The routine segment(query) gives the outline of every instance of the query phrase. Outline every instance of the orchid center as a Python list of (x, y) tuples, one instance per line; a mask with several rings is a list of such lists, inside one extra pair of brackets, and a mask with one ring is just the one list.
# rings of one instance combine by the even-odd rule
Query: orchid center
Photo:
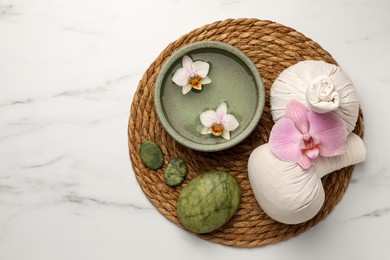
[(191, 77), (188, 82), (190, 84), (192, 88), (200, 90), (202, 89), (202, 79), (199, 75), (195, 75)]
[(301, 148), (303, 153), (307, 155), (309, 158), (314, 159), (318, 157), (319, 151), (319, 147), (320, 143), (317, 143), (309, 134), (305, 134), (303, 137), (302, 147)]
[(224, 130), (224, 126), (221, 124), (217, 123), (213, 123), (211, 127), (211, 131), (213, 135), (218, 136), (222, 135), (222, 134)]

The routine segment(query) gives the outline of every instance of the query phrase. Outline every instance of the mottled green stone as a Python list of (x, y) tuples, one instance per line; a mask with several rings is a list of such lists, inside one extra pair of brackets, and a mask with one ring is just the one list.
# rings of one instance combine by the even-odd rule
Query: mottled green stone
[(210, 232), (220, 227), (229, 221), (237, 210), (239, 206), (241, 197), (241, 190), (239, 184), (233, 176), (225, 172), (219, 171), (210, 171), (200, 175), (189, 182), (179, 195), (177, 210), (177, 214), (180, 221), (185, 227), (194, 232), (199, 233), (205, 233)]
[(181, 158), (175, 157), (168, 164), (164, 171), (164, 179), (167, 184), (172, 187), (180, 185), (184, 180), (186, 175), (187, 175), (187, 168), (185, 163)]
[(141, 146), (139, 152), (142, 161), (145, 166), (151, 169), (155, 170), (160, 168), (163, 164), (164, 160), (164, 156), (159, 146), (154, 142), (150, 141), (145, 141)]

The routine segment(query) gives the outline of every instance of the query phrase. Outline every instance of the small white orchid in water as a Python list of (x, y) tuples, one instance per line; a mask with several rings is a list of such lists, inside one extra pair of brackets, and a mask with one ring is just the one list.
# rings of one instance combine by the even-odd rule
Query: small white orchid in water
[(198, 90), (202, 90), (202, 85), (211, 83), (211, 79), (207, 77), (209, 71), (209, 67), (210, 67), (208, 63), (203, 61), (197, 61), (193, 62), (191, 58), (187, 55), (183, 57), (182, 62), (183, 67), (178, 69), (172, 77), (172, 81), (177, 85), (182, 87), (182, 94), (186, 94), (193, 88)]
[(201, 131), (201, 134), (212, 134), (215, 136), (220, 136), (227, 140), (230, 140), (230, 132), (236, 129), (239, 125), (237, 119), (232, 115), (227, 113), (227, 105), (223, 101), (218, 107), (216, 111), (210, 110), (204, 112), (200, 114), (200, 118), (201, 122), (204, 127)]

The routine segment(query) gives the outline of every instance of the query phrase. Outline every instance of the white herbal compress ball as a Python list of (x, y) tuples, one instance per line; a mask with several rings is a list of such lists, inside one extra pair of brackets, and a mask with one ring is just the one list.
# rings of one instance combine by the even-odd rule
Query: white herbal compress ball
[[(288, 224), (297, 224), (310, 220), (319, 212), (324, 203), (325, 195), (321, 180), (323, 176), (339, 169), (362, 162), (366, 157), (366, 150), (362, 139), (353, 133), (359, 114), (359, 102), (358, 97), (348, 76), (337, 66), (320, 61), (302, 61), (284, 70), (274, 82), (271, 89), (271, 112), (276, 127), (271, 130), (270, 143), (263, 144), (254, 150), (250, 156), (248, 163), (248, 176), (252, 189), (257, 201), (266, 214), (277, 221)], [(335, 127), (336, 121), (345, 122), (343, 133), (347, 136), (340, 153), (331, 153), (325, 148), (327, 152), (321, 153), (322, 145), (326, 144), (335, 135), (325, 134), (320, 138), (315, 136), (325, 125)], [(313, 160), (313, 165), (302, 166), (297, 162), (291, 162), (290, 159), (301, 153)], [(271, 139), (274, 130), (278, 139)], [(327, 121), (315, 120), (313, 118), (322, 118)], [(278, 149), (273, 149), (275, 144), (279, 145)], [(324, 113), (334, 113), (338, 116), (331, 115)], [(298, 140), (303, 142), (297, 147)], [(288, 104), (293, 100), (297, 103)], [(302, 109), (297, 109), (299, 103)]]
[(348, 133), (352, 132), (356, 124), (359, 112), (359, 100), (352, 82), (346, 73), (338, 66), (321, 61), (307, 60), (298, 63), (284, 70), (273, 83), (270, 93), (271, 99), (271, 112), (274, 122), (278, 121), (285, 113), (285, 108), (290, 100), (296, 100), (307, 106), (311, 110), (315, 112), (322, 113), (333, 111), (345, 121)]

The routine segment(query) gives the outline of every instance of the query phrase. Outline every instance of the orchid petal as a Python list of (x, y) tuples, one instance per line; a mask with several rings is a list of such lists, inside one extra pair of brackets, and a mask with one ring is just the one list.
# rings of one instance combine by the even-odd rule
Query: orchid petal
[(319, 149), (317, 148), (313, 148), (311, 149), (310, 149), (306, 151), (305, 150), (305, 155), (311, 159), (316, 159), (318, 157), (319, 153)]
[(212, 132), (212, 128), (210, 127), (203, 127), (201, 131), (201, 134), (211, 134)]
[(209, 64), (207, 62), (199, 61), (195, 61), (192, 65), (193, 69), (193, 72), (203, 78), (205, 78), (207, 75), (209, 71)]
[(207, 84), (211, 83), (211, 79), (207, 77), (204, 77), (202, 80), (202, 84)]
[(229, 140), (230, 140), (230, 132), (229, 131), (225, 129), (222, 133), (221, 135), (224, 139)]
[(310, 111), (308, 115), (308, 119), (310, 123), (310, 135), (319, 141), (320, 153), (322, 155), (332, 155), (332, 156), (341, 152), (340, 148), (344, 143), (346, 139), (347, 135), (346, 126), (344, 121), (336, 114), (332, 112), (320, 114), (315, 112)]
[(217, 118), (216, 112), (212, 110), (208, 110), (200, 114), (200, 119), (203, 126), (209, 128), (216, 122), (216, 116)]
[(202, 90), (202, 84), (200, 84), (197, 86), (192, 85), (192, 89), (193, 88), (197, 90)]
[(222, 102), (218, 107), (216, 111), (216, 121), (217, 123), (221, 123), (223, 119), (227, 112), (227, 107), (226, 103)]
[(182, 60), (182, 65), (184, 69), (189, 73), (187, 74), (190, 74), (194, 72), (193, 67), (193, 62), (191, 58), (189, 56), (185, 55)]
[(344, 145), (342, 145), (338, 147), (339, 148), (329, 150), (327, 149), (323, 146), (319, 146), (319, 154), (322, 156), (326, 157), (330, 157), (340, 155), (344, 153), (345, 151)]
[(304, 169), (309, 169), (311, 167), (312, 163), (312, 160), (308, 157), (309, 156), (303, 155), (301, 159), (301, 160), (298, 161), (298, 164)]
[(309, 132), (309, 123), (307, 117), (307, 115), (309, 111), (307, 107), (297, 101), (293, 100), (288, 103), (288, 104), (286, 108), (286, 112), (285, 117), (291, 119), (294, 123), (296, 128), (303, 134), (305, 134)]
[(188, 74), (186, 70), (182, 68), (179, 68), (175, 73), (172, 78), (172, 81), (176, 84), (180, 86), (184, 86), (187, 85), (188, 81)]
[(228, 114), (224, 116), (221, 122), (226, 130), (231, 131), (235, 130), (239, 125), (239, 124), (237, 120), (233, 115), (229, 114)]
[(269, 141), (272, 152), (280, 159), (288, 162), (295, 163), (299, 162), (303, 158), (302, 152), (300, 148), (300, 144), (302, 139), (302, 135), (299, 130), (295, 127), (294, 123), (291, 119), (285, 118), (281, 118), (273, 127), (270, 136)]
[(182, 94), (187, 94), (192, 88), (193, 87), (189, 84), (186, 84), (188, 85), (183, 86), (182, 90)]

